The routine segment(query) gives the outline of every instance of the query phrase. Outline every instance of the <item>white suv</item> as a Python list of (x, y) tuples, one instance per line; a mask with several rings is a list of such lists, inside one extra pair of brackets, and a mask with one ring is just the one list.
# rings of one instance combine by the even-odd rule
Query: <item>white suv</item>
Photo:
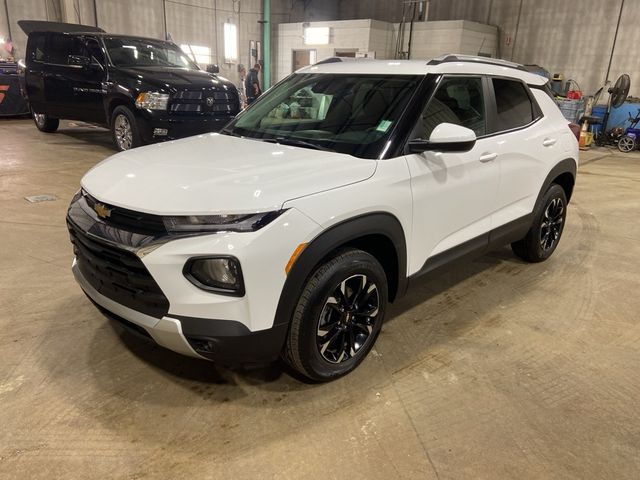
[(261, 362), (282, 356), (296, 371), (317, 382), (337, 378), (354, 369), (371, 349), (380, 330), (388, 303), (398, 299), (416, 277), (440, 272), (443, 266), (510, 242), (516, 255), (529, 262), (545, 261), (558, 246), (576, 175), (579, 143), (548, 93), (547, 80), (508, 62), (452, 55), (429, 61), (344, 61), (333, 59), (299, 70), (272, 88), (222, 131), (116, 154), (88, 172), (70, 206), (67, 219), (75, 254), (73, 271), (82, 288), (101, 311), (132, 330), (176, 352), (227, 364)]

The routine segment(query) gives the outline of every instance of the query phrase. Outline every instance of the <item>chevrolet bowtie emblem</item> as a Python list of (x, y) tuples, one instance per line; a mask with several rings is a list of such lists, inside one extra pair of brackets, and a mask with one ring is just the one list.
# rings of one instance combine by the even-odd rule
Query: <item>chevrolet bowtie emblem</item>
[(94, 206), (94, 210), (100, 218), (105, 218), (110, 217), (112, 211), (113, 210), (108, 208), (104, 205), (97, 202)]

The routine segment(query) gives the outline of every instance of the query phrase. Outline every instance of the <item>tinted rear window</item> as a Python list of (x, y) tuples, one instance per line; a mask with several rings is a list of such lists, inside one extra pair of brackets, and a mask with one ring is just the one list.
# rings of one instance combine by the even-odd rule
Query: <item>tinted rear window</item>
[(524, 126), (532, 122), (534, 118), (534, 111), (532, 103), (526, 88), (521, 82), (503, 79), (492, 78), (495, 93), (497, 112), (497, 131), (501, 131), (508, 130)]
[(42, 62), (46, 61), (46, 54), (45, 50), (46, 40), (46, 33), (33, 33), (29, 35), (28, 45), (29, 55), (28, 60)]

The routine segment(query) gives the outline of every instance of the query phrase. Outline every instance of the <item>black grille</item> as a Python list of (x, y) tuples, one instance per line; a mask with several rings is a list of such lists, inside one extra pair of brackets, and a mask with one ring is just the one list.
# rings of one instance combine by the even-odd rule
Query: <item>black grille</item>
[(71, 240), (79, 269), (87, 281), (101, 294), (115, 301), (132, 309), (157, 318), (162, 318), (168, 312), (169, 302), (140, 259), (134, 254), (91, 238), (70, 222), (67, 222)]
[(181, 91), (174, 94), (169, 109), (172, 114), (181, 115), (235, 115), (239, 110), (239, 100), (236, 93), (228, 91), (208, 91)]
[(159, 236), (167, 233), (161, 216), (157, 215), (143, 213), (109, 205), (100, 202), (91, 196), (85, 193), (84, 197), (89, 207), (94, 210), (97, 204), (101, 204), (110, 211), (109, 216), (101, 219), (105, 224), (113, 226), (126, 231), (144, 235)]

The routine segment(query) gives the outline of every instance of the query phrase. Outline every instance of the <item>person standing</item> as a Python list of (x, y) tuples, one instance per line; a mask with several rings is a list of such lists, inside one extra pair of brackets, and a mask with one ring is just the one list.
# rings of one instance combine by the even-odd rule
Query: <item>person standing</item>
[(242, 109), (246, 108), (247, 104), (246, 93), (246, 89), (245, 85), (247, 73), (246, 68), (240, 64), (239, 73), (240, 80), (237, 86), (239, 95), (240, 104), (240, 108)]
[(246, 90), (247, 104), (248, 105), (254, 101), (260, 96), (262, 92), (260, 87), (259, 74), (262, 66), (258, 63), (256, 63), (247, 76), (245, 83)]

